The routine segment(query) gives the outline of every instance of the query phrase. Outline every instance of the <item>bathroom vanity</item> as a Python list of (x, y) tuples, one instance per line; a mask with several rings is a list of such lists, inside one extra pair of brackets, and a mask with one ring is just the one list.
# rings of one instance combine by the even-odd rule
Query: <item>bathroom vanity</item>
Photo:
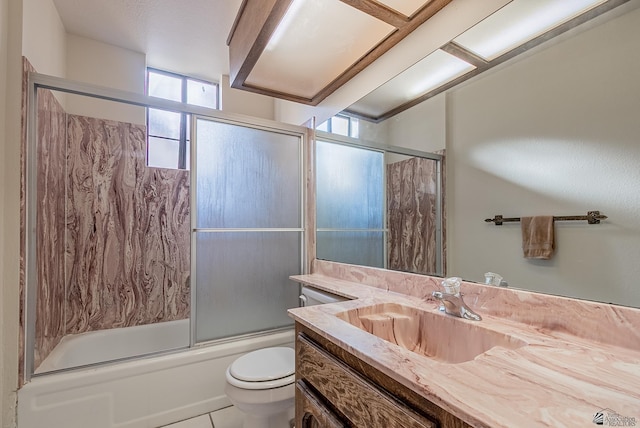
[(439, 278), (435, 278), (317, 260), (311, 274), (292, 277), (295, 281), (354, 299), (345, 302), (289, 310), (296, 323), (296, 426), (305, 427), (436, 427), (591, 426), (595, 417), (640, 424), (640, 334), (634, 326), (640, 325), (640, 310), (463, 282), (461, 290), (468, 305), (483, 317), (482, 322), (459, 319), (441, 312), (431, 293), (440, 289)]
[(350, 426), (365, 427), (411, 428), (468, 427), (469, 425), (435, 405), (393, 379), (331, 342), (324, 339), (298, 323), (296, 346), (296, 363), (297, 371), (296, 394), (296, 427), (329, 427), (333, 428)]

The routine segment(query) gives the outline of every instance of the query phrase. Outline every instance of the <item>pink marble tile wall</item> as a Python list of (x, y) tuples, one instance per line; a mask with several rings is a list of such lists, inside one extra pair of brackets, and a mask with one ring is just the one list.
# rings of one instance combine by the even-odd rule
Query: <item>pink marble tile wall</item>
[(24, 340), (25, 336), (24, 323), (24, 308), (25, 272), (26, 230), (25, 226), (26, 216), (25, 184), (26, 162), (26, 112), (27, 104), (28, 72), (36, 71), (26, 58), (22, 57), (22, 89), (21, 112), (21, 157), (20, 194), (20, 264), (19, 268), (20, 276), (19, 292), (20, 294), (19, 321), (20, 325), (19, 330), (19, 386), (21, 386), (24, 378), (23, 374), (24, 360)]
[[(35, 367), (45, 358), (65, 334), (188, 318), (190, 310), (189, 274), (190, 270), (189, 172), (151, 168), (145, 166), (145, 128), (135, 125), (67, 115), (50, 90), (38, 90), (38, 139), (37, 214), (37, 301)], [(21, 219), (20, 292), (20, 381), (22, 385), (24, 352), (25, 228), (26, 133), (28, 73), (36, 71), (27, 59), (23, 57), (23, 81), (20, 203)]]
[(387, 219), (389, 232), (388, 237), (388, 269), (427, 274), (436, 272), (436, 221), (437, 179), (436, 162), (429, 159), (415, 157), (387, 165)]
[[(37, 177), (36, 256), (39, 261), (36, 272), (38, 287), (36, 294), (36, 312), (48, 314), (46, 317), (37, 317), (35, 327), (35, 349), (34, 362), (36, 367), (59, 342), (64, 334), (63, 320), (65, 300), (64, 269), (64, 194), (65, 172), (66, 113), (51, 91), (41, 89), (38, 93), (38, 131), (37, 138), (39, 149), (37, 159), (40, 171)], [(24, 295), (25, 268), (24, 263), (25, 245), (25, 210), (26, 132), (26, 105), (28, 72), (36, 71), (27, 59), (23, 58), (22, 160), (21, 186), (20, 190), (21, 198), (21, 267), (21, 295)], [(20, 335), (21, 350), (23, 349), (24, 337), (23, 320), (24, 302), (21, 298)], [(22, 372), (22, 354), (20, 360), (20, 369)]]
[(144, 127), (130, 124), (73, 115), (69, 115), (67, 166), (69, 174), (67, 185), (67, 235), (66, 268), (68, 285), (67, 298), (66, 333), (75, 333), (108, 328), (121, 327), (188, 318), (190, 303), (189, 281), (190, 259), (189, 175), (187, 171), (150, 168), (145, 165), (146, 136)]

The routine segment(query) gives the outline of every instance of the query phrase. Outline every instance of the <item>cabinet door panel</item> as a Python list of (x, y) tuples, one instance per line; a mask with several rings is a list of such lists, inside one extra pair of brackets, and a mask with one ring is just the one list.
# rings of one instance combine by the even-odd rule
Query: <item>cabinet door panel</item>
[(345, 428), (345, 426), (322, 402), (305, 384), (303, 381), (298, 381), (296, 385), (296, 427), (307, 428)]
[(356, 427), (412, 428), (433, 428), (437, 427), (432, 421), (413, 411), (370, 382), (325, 351), (312, 343), (302, 336), (298, 336), (297, 345), (297, 363), (298, 377), (308, 383), (324, 397)]

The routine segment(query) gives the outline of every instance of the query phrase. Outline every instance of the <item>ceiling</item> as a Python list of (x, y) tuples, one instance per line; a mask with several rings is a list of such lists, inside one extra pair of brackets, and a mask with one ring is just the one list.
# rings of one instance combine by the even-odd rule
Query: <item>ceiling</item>
[(64, 26), (68, 33), (77, 35), (146, 54), (148, 66), (211, 80), (218, 81), (221, 75), (229, 73), (229, 56), (226, 41), (242, 0), (191, 0), (187, 1), (171, 0), (53, 0)]
[[(235, 21), (244, 0), (52, 0), (68, 33), (146, 54), (147, 66), (218, 82), (221, 75), (231, 75), (232, 86), (298, 102), (315, 105), (353, 77), (452, 0), (332, 0), (331, 4), (370, 20), (359, 28), (349, 22), (339, 22), (328, 0), (307, 0), (303, 3), (317, 6), (310, 15), (314, 18), (293, 20), (296, 25), (286, 24), (285, 12), (292, 13), (297, 8), (289, 7), (291, 0), (256, 0), (245, 3), (245, 8)], [(440, 48), (447, 52), (435, 51), (351, 107), (351, 113), (377, 122), (506, 60), (524, 50), (520, 47), (494, 58), (481, 58), (463, 41), (455, 39)], [(439, 75), (437, 62), (430, 61), (436, 53), (465, 60), (467, 65), (448, 77), (448, 81), (422, 94), (416, 92), (406, 95), (415, 79), (406, 79), (404, 74), (413, 73), (419, 76)], [(267, 43), (272, 34), (277, 39), (275, 30), (280, 23), (284, 28), (300, 29), (300, 34), (280, 37), (281, 56), (274, 56), (275, 47)], [(369, 21), (377, 19), (384, 26), (370, 43), (354, 53), (351, 46), (365, 38), (363, 35), (373, 27)], [(578, 6), (601, 4), (592, 11), (603, 12), (629, 0), (571, 0)], [(496, 16), (519, 5), (566, 4), (557, 0), (509, 0)], [(528, 43), (527, 49), (549, 38), (546, 32)], [(452, 4), (457, 20), (463, 19), (464, 11), (459, 8), (460, 1)], [(247, 13), (246, 4), (250, 4), (265, 16), (264, 23), (258, 19), (259, 13)], [(321, 13), (328, 13), (328, 21), (320, 27), (329, 32), (316, 29)], [(338, 65), (332, 63), (344, 51), (352, 55)], [(356, 34), (343, 34), (337, 29), (353, 27)], [(565, 23), (567, 29), (576, 25), (573, 21), (583, 19), (579, 16)], [(328, 42), (330, 35), (337, 35), (337, 47)], [(525, 17), (535, 15), (529, 9), (519, 14)], [(517, 27), (512, 16), (507, 16), (506, 22)], [(259, 73), (268, 65), (263, 82)], [(491, 29), (500, 27), (487, 20), (486, 23)], [(393, 8), (407, 8), (406, 15)], [(343, 40), (354, 42), (343, 47)], [(363, 56), (369, 45), (376, 45)], [(319, 82), (312, 79), (326, 78)], [(226, 45), (229, 38), (231, 49)]]
[(254, 92), (314, 106), (318, 104), (374, 62), (452, 2), (452, 0), (254, 0), (244, 3), (229, 40), (231, 86)]

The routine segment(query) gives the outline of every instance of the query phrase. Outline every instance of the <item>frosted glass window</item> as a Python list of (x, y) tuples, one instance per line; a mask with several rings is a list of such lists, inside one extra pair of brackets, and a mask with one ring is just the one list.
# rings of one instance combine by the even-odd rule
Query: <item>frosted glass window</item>
[(355, 231), (318, 231), (316, 239), (317, 245), (317, 258), (320, 259), (330, 260), (353, 264), (376, 267), (384, 267), (384, 237), (383, 232)]
[(292, 321), (287, 314), (287, 309), (298, 306), (298, 287), (289, 279), (290, 275), (301, 273), (301, 232), (220, 232), (212, 233), (200, 232), (195, 234), (197, 250), (196, 327), (196, 341), (200, 342), (292, 325)]
[(173, 112), (156, 109), (149, 109), (148, 113), (149, 129), (149, 135), (154, 136), (177, 140), (180, 140), (181, 118), (181, 114)]
[(382, 229), (384, 220), (383, 208), (384, 160), (383, 153), (375, 151), (326, 142), (318, 141), (316, 162), (317, 170), (317, 228), (322, 229)]
[(301, 187), (302, 183), (301, 160), (301, 137), (205, 120), (197, 120), (197, 142), (197, 228), (301, 228)]
[(148, 75), (148, 95), (160, 98), (176, 101), (182, 101), (182, 79), (179, 77), (160, 72), (149, 70)]
[(342, 135), (349, 136), (349, 118), (342, 116), (336, 116), (332, 118), (332, 132), (338, 134)]
[(354, 138), (359, 138), (359, 119), (349, 116), (341, 115), (337, 115), (332, 117), (316, 127), (317, 130), (322, 131), (329, 132)]
[(217, 108), (217, 85), (205, 82), (194, 80), (187, 80), (187, 103), (197, 105), (214, 109)]
[(350, 118), (350, 123), (351, 127), (349, 136), (353, 138), (359, 138), (359, 119), (354, 118)]
[(160, 138), (149, 136), (148, 139), (148, 152), (147, 165), (162, 168), (177, 168), (178, 162), (178, 150), (179, 142), (175, 140)]

